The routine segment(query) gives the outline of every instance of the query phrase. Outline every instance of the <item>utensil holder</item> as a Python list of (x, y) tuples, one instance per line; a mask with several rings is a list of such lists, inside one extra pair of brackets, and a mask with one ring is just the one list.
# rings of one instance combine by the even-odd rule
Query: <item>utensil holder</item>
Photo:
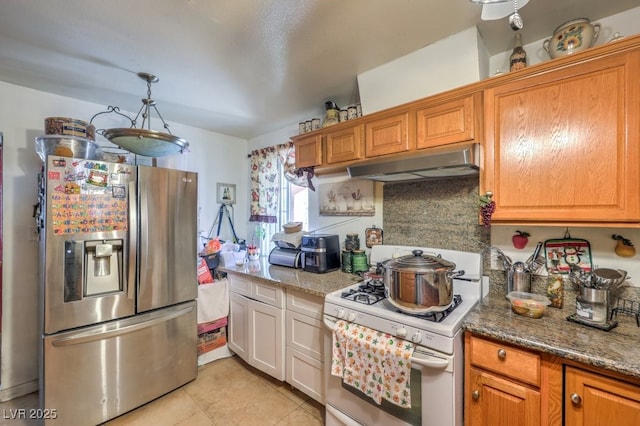
[(513, 291), (517, 291), (531, 293), (531, 276), (530, 272), (522, 271), (518, 271), (506, 270), (507, 278), (507, 294)]

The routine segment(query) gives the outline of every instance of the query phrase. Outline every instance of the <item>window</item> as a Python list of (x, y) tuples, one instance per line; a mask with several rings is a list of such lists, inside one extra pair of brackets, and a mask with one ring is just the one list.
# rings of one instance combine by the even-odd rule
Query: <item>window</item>
[[(266, 255), (270, 252), (274, 245), (272, 241), (273, 235), (283, 231), (282, 225), (286, 223), (295, 221), (303, 223), (303, 227), (306, 231), (309, 221), (308, 213), (309, 193), (309, 189), (293, 184), (284, 177), (283, 168), (282, 164), (278, 161), (278, 170), (277, 179), (279, 179), (280, 196), (278, 206), (277, 223), (255, 223), (253, 241), (248, 239), (247, 243), (259, 244), (262, 253)], [(260, 238), (260, 233), (264, 233), (264, 237)]]

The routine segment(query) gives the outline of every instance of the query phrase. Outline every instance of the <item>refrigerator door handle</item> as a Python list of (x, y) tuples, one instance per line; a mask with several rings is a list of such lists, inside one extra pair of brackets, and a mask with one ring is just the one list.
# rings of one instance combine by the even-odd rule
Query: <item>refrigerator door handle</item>
[[(194, 306), (189, 306), (152, 319), (140, 321), (140, 319), (134, 317), (132, 324), (117, 328), (112, 330), (104, 331), (101, 329), (75, 333), (73, 335), (57, 338), (51, 342), (54, 347), (61, 347), (74, 345), (106, 339), (119, 336), (130, 333), (162, 323), (178, 317), (193, 311)], [(126, 321), (126, 319), (119, 322)]]
[(138, 217), (137, 207), (137, 199), (136, 180), (128, 182), (129, 212), (129, 244), (128, 248), (129, 252), (128, 266), (127, 293), (127, 297), (132, 300), (135, 298), (135, 293), (134, 295), (137, 279), (136, 275), (137, 267), (137, 252), (138, 230), (138, 222), (136, 218)]

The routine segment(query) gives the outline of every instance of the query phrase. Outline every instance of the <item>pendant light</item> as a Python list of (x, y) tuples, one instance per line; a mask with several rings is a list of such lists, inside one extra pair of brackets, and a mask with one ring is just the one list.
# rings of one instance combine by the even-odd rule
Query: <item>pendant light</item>
[[(519, 26), (522, 24), (522, 20), (518, 14), (517, 11), (526, 5), (530, 1), (528, 0), (468, 0), (472, 3), (482, 5), (481, 19), (484, 21), (495, 20), (501, 19), (508, 16), (513, 16), (516, 22), (515, 26)], [(513, 27), (513, 25), (510, 21), (510, 25)]]
[[(114, 144), (135, 154), (150, 157), (161, 157), (181, 153), (188, 149), (189, 142), (170, 133), (169, 126), (161, 115), (154, 101), (151, 97), (151, 84), (159, 82), (159, 78), (152, 74), (141, 72), (137, 76), (147, 82), (147, 98), (142, 99), (142, 106), (133, 120), (120, 112), (118, 107), (109, 106), (107, 111), (101, 112), (92, 117), (91, 122), (100, 114), (113, 112), (127, 118), (131, 123), (131, 127), (125, 128), (99, 129), (95, 131)], [(162, 122), (165, 132), (151, 130), (151, 116), (152, 108), (158, 116)], [(142, 122), (139, 128), (136, 128), (136, 122), (142, 115)]]

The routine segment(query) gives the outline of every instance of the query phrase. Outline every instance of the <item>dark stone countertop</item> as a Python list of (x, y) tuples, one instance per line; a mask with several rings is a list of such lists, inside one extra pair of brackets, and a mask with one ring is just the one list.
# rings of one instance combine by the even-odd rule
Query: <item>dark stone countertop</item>
[(260, 260), (247, 262), (241, 266), (230, 265), (230, 266), (218, 267), (220, 271), (230, 274), (248, 277), (257, 281), (322, 297), (329, 293), (349, 286), (357, 282), (362, 281), (362, 278), (356, 275), (342, 272), (341, 270), (319, 274), (303, 271), (305, 270), (273, 265), (269, 264), (266, 257), (261, 257)]
[[(640, 358), (638, 349), (640, 341), (640, 329), (636, 323), (635, 317), (630, 315), (618, 315), (615, 319), (619, 325), (608, 332), (581, 324), (568, 321), (567, 317), (575, 313), (575, 291), (571, 289), (565, 290), (565, 300), (562, 309), (547, 307), (544, 316), (538, 319), (527, 318), (513, 313), (503, 290), (498, 289), (490, 293), (465, 319), (463, 328), (478, 335), (495, 339), (529, 349), (552, 354), (565, 359), (620, 373), (640, 380)], [(628, 288), (626, 297), (636, 298), (639, 288)]]

